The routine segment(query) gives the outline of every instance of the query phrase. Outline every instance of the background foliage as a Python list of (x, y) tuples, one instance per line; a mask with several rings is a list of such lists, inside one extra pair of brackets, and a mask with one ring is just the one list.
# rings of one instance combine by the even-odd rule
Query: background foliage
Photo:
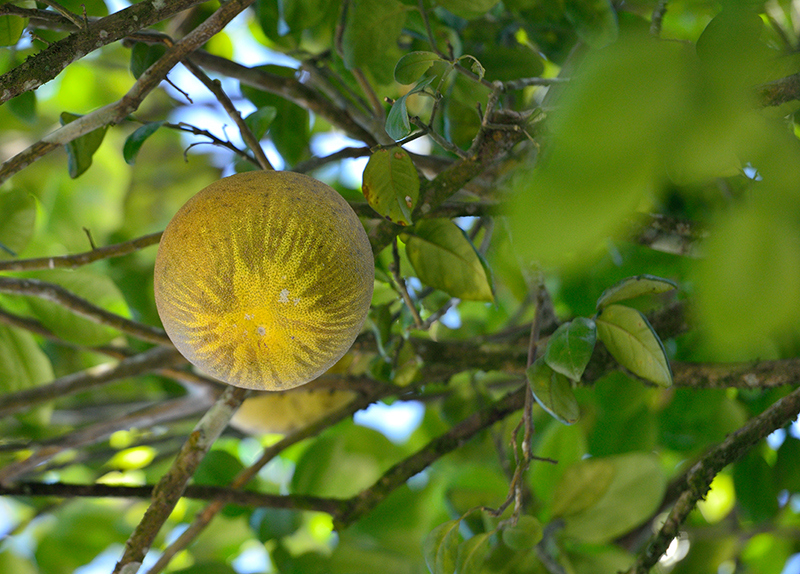
[[(631, 0), (259, 0), (143, 2), (11, 0), (0, 4), (0, 331), (0, 571), (26, 574), (111, 571), (184, 572), (581, 573), (635, 571), (774, 573), (796, 571), (800, 546), (800, 409), (800, 200), (798, 4), (789, 0)], [(287, 426), (285, 434), (247, 435), (226, 424), (244, 396), (188, 369), (160, 328), (152, 296), (153, 264), (160, 231), (186, 199), (224, 174), (271, 167), (309, 173), (337, 188), (363, 218), (376, 256), (376, 289), (368, 323), (345, 360), (309, 387), (353, 392), (351, 402)], [(390, 419), (411, 404), (421, 416), (397, 434), (369, 427), (356, 412), (375, 402), (384, 405), (377, 418)]]

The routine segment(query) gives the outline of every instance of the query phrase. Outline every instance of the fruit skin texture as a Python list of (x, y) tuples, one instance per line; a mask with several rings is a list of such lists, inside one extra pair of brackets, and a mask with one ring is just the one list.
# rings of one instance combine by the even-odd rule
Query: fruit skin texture
[(370, 306), (374, 279), (373, 256), (367, 235), (354, 211), (335, 190), (309, 176), (288, 172), (247, 172), (222, 179), (201, 190), (178, 211), (163, 233), (155, 265), (155, 300), (164, 328), (177, 349), (192, 363), (211, 376), (235, 386), (260, 390), (283, 390), (303, 385), (322, 374), (347, 352), (361, 328)]
[(318, 421), (328, 414), (354, 400), (357, 395), (355, 392), (324, 389), (308, 390), (302, 388), (287, 391), (258, 394), (246, 399), (233, 416), (230, 422), (231, 426), (243, 433), (253, 435), (268, 434), (287, 434)]

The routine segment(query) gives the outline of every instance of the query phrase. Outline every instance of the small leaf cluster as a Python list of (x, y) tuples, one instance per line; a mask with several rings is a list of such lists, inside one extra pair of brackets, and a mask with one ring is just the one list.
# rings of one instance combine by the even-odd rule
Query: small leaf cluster
[(664, 293), (677, 287), (673, 281), (650, 275), (641, 275), (625, 279), (603, 292), (596, 304), (597, 313), (591, 318), (579, 317), (561, 325), (548, 340), (545, 353), (527, 369), (526, 374), (532, 392), (538, 403), (555, 418), (568, 425), (577, 422), (580, 410), (571, 385), (579, 382), (599, 340), (622, 367), (645, 380), (662, 387), (669, 387), (672, 383), (672, 372), (663, 343), (642, 312), (616, 303), (642, 296)]

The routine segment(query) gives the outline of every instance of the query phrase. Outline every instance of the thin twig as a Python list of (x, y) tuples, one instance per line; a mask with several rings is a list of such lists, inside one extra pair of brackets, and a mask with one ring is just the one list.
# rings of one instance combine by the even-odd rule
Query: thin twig
[(245, 389), (229, 386), (197, 424), (169, 470), (152, 491), (152, 502), (138, 525), (127, 541), (123, 555), (115, 567), (114, 574), (119, 574), (125, 569), (132, 567), (137, 569), (152, 545), (153, 541), (183, 493), (184, 489), (208, 450), (227, 425), (229, 420), (249, 392)]
[(196, 64), (187, 58), (183, 63), (188, 70), (211, 91), (231, 119), (235, 122), (245, 143), (252, 151), (261, 169), (266, 170), (274, 170), (259, 142), (254, 135), (231, 100), (224, 91), (219, 80), (213, 80)]
[(657, 37), (660, 36), (663, 19), (667, 10), (668, 0), (658, 0), (658, 2), (652, 13), (651, 21), (650, 34)]
[(401, 295), (415, 322), (415, 326), (420, 330), (423, 326), (423, 322), (415, 305), (409, 294), (404, 280), (400, 272), (400, 258), (396, 238), (392, 245), (393, 262), (390, 265), (390, 271)]
[(432, 50), (439, 56), (445, 60), (449, 59), (447, 55), (442, 52), (438, 47), (435, 37), (432, 30), (427, 12), (424, 5), (424, 0), (418, 0), (418, 11), (420, 12)]
[(61, 268), (68, 268), (73, 269), (100, 260), (127, 255), (149, 246), (155, 245), (159, 242), (162, 232), (157, 232), (128, 241), (99, 248), (94, 248), (90, 251), (77, 254), (53, 257), (47, 257), (19, 260), (0, 261), (0, 271), (14, 271), (39, 270)]

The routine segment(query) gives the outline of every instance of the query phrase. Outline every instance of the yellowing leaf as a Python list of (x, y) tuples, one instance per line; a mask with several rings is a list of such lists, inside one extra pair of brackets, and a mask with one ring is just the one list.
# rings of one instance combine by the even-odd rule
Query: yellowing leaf
[(362, 191), (369, 204), (376, 212), (390, 221), (403, 225), (409, 225), (411, 221), (411, 214), (418, 199), (420, 183), (416, 169), (407, 152), (401, 148), (396, 148), (379, 150), (370, 157), (363, 174)]
[(406, 244), (406, 252), (420, 281), (460, 299), (480, 301), (493, 301), (493, 293), (490, 275), (483, 261), (466, 235), (456, 224), (447, 219), (431, 219), (419, 221), (404, 237)]
[(637, 310), (619, 305), (610, 305), (599, 312), (596, 319), (598, 337), (604, 344), (613, 357), (624, 367), (635, 374), (662, 387), (669, 387), (672, 383), (672, 372), (663, 344), (643, 314)]
[(626, 278), (603, 292), (597, 302), (597, 309), (623, 300), (632, 299), (640, 296), (658, 294), (677, 288), (677, 284), (670, 280), (650, 275), (645, 274), (637, 276)]

